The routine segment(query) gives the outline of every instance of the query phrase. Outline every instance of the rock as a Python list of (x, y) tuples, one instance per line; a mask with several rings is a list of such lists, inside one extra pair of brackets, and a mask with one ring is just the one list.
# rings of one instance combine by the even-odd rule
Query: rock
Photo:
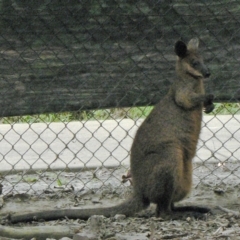
[(95, 215), (91, 216), (88, 220), (88, 223), (91, 230), (91, 232), (92, 232), (96, 233), (100, 231), (102, 226), (103, 220), (106, 218), (102, 215)]
[(126, 217), (126, 215), (120, 214), (116, 214), (114, 217), (115, 220), (120, 221), (125, 219)]
[(97, 234), (96, 236), (95, 234), (85, 231), (84, 232), (78, 233), (74, 235), (73, 240), (98, 240)]
[(115, 235), (116, 239), (117, 240), (149, 240), (149, 238), (147, 238), (145, 234), (133, 233), (119, 233)]

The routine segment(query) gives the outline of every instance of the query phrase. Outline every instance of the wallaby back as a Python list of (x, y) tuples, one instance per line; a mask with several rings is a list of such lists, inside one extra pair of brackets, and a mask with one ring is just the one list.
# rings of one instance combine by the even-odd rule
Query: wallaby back
[(157, 215), (165, 213), (170, 213), (174, 209), (174, 203), (180, 201), (190, 192), (192, 181), (192, 159), (195, 154), (201, 126), (202, 112), (204, 107), (206, 112), (212, 111), (214, 106), (212, 105), (213, 95), (206, 95), (204, 91), (203, 80), (210, 76), (209, 70), (204, 64), (202, 59), (198, 51), (198, 39), (191, 39), (187, 46), (183, 41), (178, 41), (175, 45), (175, 52), (177, 56), (176, 68), (177, 78), (170, 88), (167, 94), (155, 107), (137, 131), (131, 150), (131, 156), (130, 163), (134, 192), (132, 198), (117, 206), (107, 208), (87, 209), (70, 209), (39, 212), (22, 215), (15, 215), (11, 216), (11, 222), (28, 221), (42, 218), (48, 220), (62, 217), (86, 219), (93, 215), (104, 215), (107, 217), (117, 214), (123, 214), (130, 216), (139, 211), (147, 207), (151, 203), (156, 203), (157, 207), (156, 211)]

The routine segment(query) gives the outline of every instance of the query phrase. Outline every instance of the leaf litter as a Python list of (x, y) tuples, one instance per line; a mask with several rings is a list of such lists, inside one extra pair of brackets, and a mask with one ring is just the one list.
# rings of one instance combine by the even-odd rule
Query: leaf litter
[[(41, 226), (67, 226), (74, 229), (73, 235), (67, 238), (72, 239), (75, 234), (83, 238), (73, 238), (76, 239), (89, 239), (89, 232), (98, 239), (118, 240), (122, 239), (137, 240), (148, 239), (152, 240), (165, 239), (210, 239), (240, 239), (240, 203), (239, 198), (240, 178), (235, 176), (240, 176), (240, 170), (236, 170), (234, 175), (230, 174), (228, 178), (221, 178), (221, 171), (216, 171), (212, 174), (207, 176), (206, 168), (212, 172), (215, 166), (207, 166), (195, 168), (193, 179), (193, 187), (191, 195), (179, 204), (182, 205), (194, 205), (207, 206), (213, 208), (213, 214), (205, 214), (203, 219), (199, 219), (189, 215), (174, 219), (154, 218), (154, 204), (147, 210), (138, 214), (134, 217), (129, 217), (119, 214), (111, 218), (106, 218), (103, 216), (92, 216), (88, 221), (67, 219), (60, 219), (56, 221), (24, 223), (15, 224), (14, 226), (22, 227)], [(67, 173), (65, 172), (57, 173), (64, 185), (59, 189), (57, 182), (53, 183), (53, 178), (52, 173), (45, 172), (43, 177), (30, 176), (30, 179), (38, 179), (38, 181), (29, 183), (32, 188), (26, 188), (26, 182), (19, 180), (19, 175), (12, 175), (4, 178), (1, 184), (3, 185), (1, 198), (0, 215), (0, 220), (9, 213), (16, 212), (34, 211), (43, 209), (66, 208), (101, 207), (118, 204), (128, 197), (132, 189), (130, 180), (121, 185), (121, 178), (127, 172), (126, 168), (120, 167), (116, 169), (107, 169), (103, 168), (92, 171), (91, 170), (78, 173)], [(1, 220), (1, 226), (12, 226), (5, 220)]]

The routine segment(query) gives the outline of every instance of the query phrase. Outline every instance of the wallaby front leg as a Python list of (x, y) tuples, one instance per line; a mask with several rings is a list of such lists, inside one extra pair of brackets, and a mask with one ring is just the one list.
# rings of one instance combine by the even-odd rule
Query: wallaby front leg
[[(186, 109), (191, 109), (203, 103), (203, 106), (206, 101), (206, 105), (209, 106), (211, 102), (212, 105), (213, 95), (211, 94), (204, 94), (190, 93), (183, 90), (184, 91), (181, 91), (177, 92), (175, 100), (178, 105)], [(210, 110), (209, 108), (208, 110)]]
[(206, 95), (204, 94), (200, 94), (189, 92), (190, 91), (179, 90), (176, 94), (175, 100), (178, 106), (182, 107), (186, 109), (191, 109), (199, 105), (205, 101), (206, 99)]

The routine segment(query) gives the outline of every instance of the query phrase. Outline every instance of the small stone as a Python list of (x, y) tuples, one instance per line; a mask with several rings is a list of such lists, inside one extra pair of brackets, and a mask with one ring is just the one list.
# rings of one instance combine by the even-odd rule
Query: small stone
[(149, 238), (144, 235), (146, 234), (130, 233), (119, 233), (117, 234), (116, 235), (116, 240), (137, 240), (135, 239), (140, 240), (149, 240)]
[(73, 236), (73, 240), (98, 240), (98, 239), (97, 235), (93, 234), (94, 233), (86, 232), (87, 231), (79, 233), (78, 233)]
[(97, 203), (101, 203), (102, 202), (98, 199), (100, 198), (94, 198), (90, 201), (92, 201), (92, 203), (97, 204)]
[(101, 228), (103, 221), (106, 218), (102, 215), (95, 215), (91, 216), (88, 220), (88, 223), (91, 230), (91, 232), (97, 233), (98, 232), (102, 229)]
[(144, 226), (140, 226), (139, 228), (141, 231), (142, 232), (148, 232), (149, 231), (149, 227), (142, 225)]
[(114, 217), (115, 220), (120, 221), (126, 219), (126, 216), (122, 214), (116, 214)]

